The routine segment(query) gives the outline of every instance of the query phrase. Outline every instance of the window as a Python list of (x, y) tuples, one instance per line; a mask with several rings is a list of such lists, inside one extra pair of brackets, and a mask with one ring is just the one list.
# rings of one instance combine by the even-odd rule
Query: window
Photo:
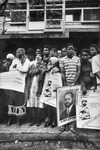
[(26, 11), (12, 11), (11, 17), (11, 21), (14, 22), (26, 22)]
[(44, 11), (30, 11), (30, 21), (44, 21)]
[(84, 12), (84, 20), (100, 20), (100, 10), (98, 9), (85, 9)]
[(73, 21), (80, 21), (81, 15), (81, 10), (66, 10), (66, 21), (70, 21), (68, 22)]

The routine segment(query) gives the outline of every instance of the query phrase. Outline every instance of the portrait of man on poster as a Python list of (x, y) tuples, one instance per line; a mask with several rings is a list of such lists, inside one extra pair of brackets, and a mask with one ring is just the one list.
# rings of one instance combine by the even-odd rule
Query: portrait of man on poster
[(63, 101), (65, 108), (61, 113), (60, 118), (60, 120), (64, 120), (63, 119), (76, 116), (76, 107), (74, 103), (75, 99), (74, 98), (74, 94), (70, 91), (66, 93), (65, 93)]

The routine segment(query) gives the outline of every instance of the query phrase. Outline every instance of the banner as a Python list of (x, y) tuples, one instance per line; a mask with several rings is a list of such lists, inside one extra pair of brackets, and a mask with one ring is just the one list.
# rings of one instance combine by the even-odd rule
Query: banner
[(61, 74), (60, 73), (56, 73), (52, 74), (50, 71), (50, 73), (46, 73), (46, 75), (43, 88), (42, 93), (40, 98), (40, 102), (41, 102), (54, 107), (57, 107), (56, 100), (56, 91), (58, 87), (62, 87), (62, 83)]
[(95, 92), (91, 90), (92, 91), (87, 91), (87, 94), (86, 95), (82, 95), (82, 93), (80, 92), (77, 93), (78, 100), (77, 103), (76, 108), (77, 112), (76, 110), (77, 126), (78, 128), (82, 128), (95, 129), (100, 129), (100, 92), (99, 90), (95, 91)]
[(60, 88), (57, 89), (57, 116), (58, 126), (59, 126), (72, 122), (76, 120), (76, 105), (77, 91), (79, 91), (82, 89), (80, 88), (82, 87), (78, 86), (74, 85), (76, 86), (67, 86)]
[(24, 93), (25, 83), (25, 78), (26, 74), (25, 73), (21, 73), (18, 71), (9, 71), (11, 72), (0, 73), (0, 89), (7, 89), (17, 91)]

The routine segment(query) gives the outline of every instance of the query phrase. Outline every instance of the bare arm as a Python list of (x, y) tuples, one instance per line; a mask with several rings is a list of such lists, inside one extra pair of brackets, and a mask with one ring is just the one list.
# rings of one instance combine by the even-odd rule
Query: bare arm
[(79, 78), (80, 74), (80, 68), (82, 67), (78, 66), (77, 67), (77, 71), (76, 76), (74, 82), (74, 86), (76, 84)]

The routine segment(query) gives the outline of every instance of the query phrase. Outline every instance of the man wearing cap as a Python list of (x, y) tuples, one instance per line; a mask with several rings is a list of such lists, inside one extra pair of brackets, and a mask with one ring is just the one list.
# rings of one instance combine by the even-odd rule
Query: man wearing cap
[(5, 62), (2, 64), (1, 71), (4, 72), (9, 71), (9, 69), (11, 65), (11, 64), (14, 59), (15, 58), (13, 54), (9, 53), (10, 54), (7, 54)]

